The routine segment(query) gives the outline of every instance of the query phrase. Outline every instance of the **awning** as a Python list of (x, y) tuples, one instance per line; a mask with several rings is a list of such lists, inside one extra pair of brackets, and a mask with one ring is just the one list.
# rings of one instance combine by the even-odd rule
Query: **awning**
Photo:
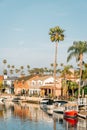
[(55, 87), (53, 86), (41, 86), (40, 89), (55, 89)]

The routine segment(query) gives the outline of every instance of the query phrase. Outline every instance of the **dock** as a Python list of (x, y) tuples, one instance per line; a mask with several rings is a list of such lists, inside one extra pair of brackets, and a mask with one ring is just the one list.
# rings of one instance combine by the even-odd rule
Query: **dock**
[(87, 111), (83, 111), (81, 112), (80, 113), (79, 111), (78, 116), (82, 118), (87, 119)]

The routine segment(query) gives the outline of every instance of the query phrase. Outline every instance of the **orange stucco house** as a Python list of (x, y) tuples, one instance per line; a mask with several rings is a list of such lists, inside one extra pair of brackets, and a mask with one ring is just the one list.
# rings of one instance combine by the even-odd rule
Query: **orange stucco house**
[(43, 96), (41, 97), (46, 96), (53, 96), (54, 94), (54, 89), (55, 91), (55, 95), (56, 97), (61, 96), (61, 78), (57, 77), (57, 80), (55, 88), (54, 85), (54, 80), (53, 76), (41, 76), (38, 75), (34, 76), (30, 76), (24, 77), (17, 79), (14, 83), (14, 93), (16, 94), (20, 94), (24, 91), (27, 92), (28, 95), (32, 96), (36, 95), (39, 96)]
[[(43, 97), (46, 96), (53, 96), (55, 95), (57, 97), (66, 95), (66, 87), (62, 88), (62, 81), (64, 78), (60, 76), (57, 76), (56, 79), (56, 86), (54, 83), (54, 77), (52, 76), (47, 76), (49, 75), (45, 76), (36, 75), (34, 76), (28, 76), (20, 78), (17, 79), (14, 83), (14, 90), (15, 94), (19, 94), (23, 93), (24, 90), (29, 96), (35, 96), (35, 95)], [(72, 76), (67, 76), (67, 79), (70, 80), (77, 80)]]

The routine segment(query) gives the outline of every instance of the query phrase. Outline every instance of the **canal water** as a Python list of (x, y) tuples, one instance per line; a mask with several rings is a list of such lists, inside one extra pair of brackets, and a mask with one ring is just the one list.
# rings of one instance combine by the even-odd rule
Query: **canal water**
[(63, 119), (63, 115), (61, 114), (55, 114), (52, 116), (48, 115), (47, 113), (40, 109), (40, 106), (36, 104), (29, 104), (25, 103), (19, 104), (15, 104), (11, 102), (7, 102), (9, 103), (5, 103), (5, 105), (0, 105), (0, 130), (87, 130), (87, 121), (85, 119), (77, 118), (74, 120), (67, 119)]

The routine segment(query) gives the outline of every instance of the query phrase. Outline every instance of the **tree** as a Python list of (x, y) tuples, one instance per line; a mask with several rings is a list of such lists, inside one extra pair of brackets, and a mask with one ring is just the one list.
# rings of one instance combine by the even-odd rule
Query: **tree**
[[(10, 65), (10, 64), (7, 65), (8, 71), (9, 71), (11, 66)], [(8, 72), (8, 74), (9, 74), (9, 73)]]
[(63, 70), (61, 72), (61, 76), (63, 77), (62, 82), (62, 89), (61, 87), (62, 91), (62, 97), (64, 93), (65, 96), (69, 96), (68, 95), (67, 91), (68, 93), (67, 81), (67, 76), (73, 75), (71, 74), (73, 73), (69, 70), (73, 67), (69, 65), (66, 66), (64, 66)]
[(83, 66), (83, 73), (82, 77), (83, 83), (82, 92), (82, 96), (83, 98), (86, 91), (87, 91), (86, 86), (87, 88), (86, 84), (87, 80), (87, 63), (84, 63)]
[(27, 69), (29, 70), (27, 70), (29, 74), (30, 72), (30, 65), (27, 65)]
[[(57, 52), (58, 44), (59, 42), (64, 40), (64, 30), (62, 29), (58, 26), (57, 26), (53, 28), (50, 28), (49, 35), (50, 35), (50, 39), (51, 41), (56, 43), (55, 46), (55, 54), (54, 67), (54, 88), (56, 88), (56, 72), (57, 58)], [(54, 91), (54, 93), (55, 93), (55, 92)]]
[(81, 84), (82, 70), (83, 56), (84, 53), (87, 53), (87, 42), (85, 41), (77, 41), (73, 42), (73, 45), (69, 47), (68, 51), (66, 51), (70, 53), (69, 54), (67, 58), (67, 62), (73, 57), (75, 57), (77, 62), (79, 61), (80, 63), (80, 69), (79, 82), (78, 93), (78, 97), (80, 97), (80, 90)]
[(44, 74), (46, 74), (47, 76), (48, 72), (48, 68), (46, 67), (44, 67)]
[(10, 74), (13, 75), (13, 69), (10, 69)]
[(11, 67), (14, 74), (14, 70), (15, 66), (13, 65)]
[(15, 73), (18, 74), (20, 71), (20, 69), (15, 69)]
[(5, 58), (3, 61), (4, 66), (3, 73), (6, 68), (5, 67), (5, 66), (7, 62), (7, 60)]
[(74, 90), (78, 88), (78, 84), (76, 82), (69, 80), (67, 80), (67, 83), (68, 89), (72, 91), (72, 96), (74, 96)]
[(65, 78), (63, 79), (65, 79), (67, 75), (71, 75), (72, 73), (70, 69), (73, 67), (70, 65), (66, 65), (68, 66), (64, 66), (64, 68), (61, 72), (61, 76)]
[(5, 58), (3, 61), (3, 64), (6, 64), (7, 62), (7, 60)]
[(25, 74), (24, 73), (24, 66), (20, 66), (21, 71), (21, 75)]

